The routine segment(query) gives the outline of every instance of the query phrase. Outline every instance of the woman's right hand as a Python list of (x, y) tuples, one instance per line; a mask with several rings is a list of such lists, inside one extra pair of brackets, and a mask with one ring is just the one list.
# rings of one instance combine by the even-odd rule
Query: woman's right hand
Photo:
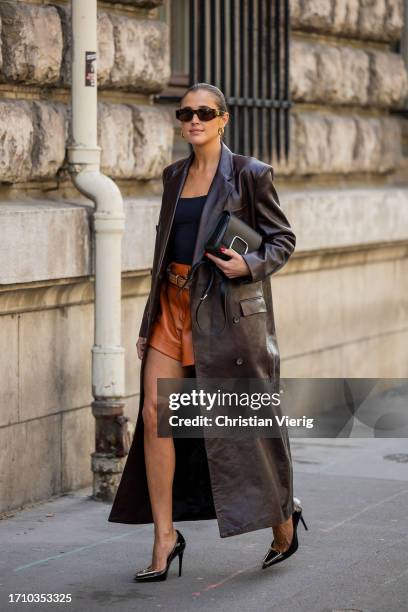
[(146, 344), (147, 338), (141, 337), (140, 336), (136, 344), (138, 356), (140, 360), (143, 358), (143, 355), (146, 348)]

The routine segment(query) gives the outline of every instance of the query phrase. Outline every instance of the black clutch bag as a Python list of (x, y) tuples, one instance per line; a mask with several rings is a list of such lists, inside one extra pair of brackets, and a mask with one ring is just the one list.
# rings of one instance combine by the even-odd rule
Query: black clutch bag
[[(229, 211), (223, 211), (220, 216), (214, 229), (211, 233), (204, 246), (205, 252), (208, 252), (224, 260), (229, 260), (230, 256), (224, 254), (220, 249), (222, 247), (230, 248), (242, 255), (259, 249), (262, 243), (262, 236), (246, 223), (233, 214)], [(221, 274), (220, 291), (221, 302), (224, 315), (224, 327), (220, 330), (210, 330), (207, 334), (216, 336), (220, 334), (224, 329), (228, 319), (227, 310), (227, 279), (213, 262), (205, 256), (192, 267), (186, 281), (185, 286), (191, 282), (198, 268), (203, 264), (210, 266), (210, 278), (207, 286), (203, 292), (196, 310), (196, 320), (199, 328), (201, 329), (198, 319), (198, 312), (200, 307), (207, 296), (213, 284), (216, 274)]]
[(241, 255), (256, 250), (261, 246), (262, 240), (262, 236), (246, 223), (229, 211), (223, 211), (214, 230), (208, 239), (205, 245), (205, 251), (225, 260), (231, 259), (222, 253), (219, 247), (224, 247), (232, 249)]

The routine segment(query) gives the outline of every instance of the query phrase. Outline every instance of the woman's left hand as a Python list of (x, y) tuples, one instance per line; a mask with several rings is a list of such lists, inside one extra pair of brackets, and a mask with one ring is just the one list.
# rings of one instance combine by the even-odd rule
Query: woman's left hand
[(222, 248), (223, 253), (231, 257), (231, 260), (224, 260), (209, 253), (204, 254), (215, 263), (228, 278), (233, 278), (242, 276), (246, 276), (250, 275), (250, 271), (243, 257), (233, 249), (226, 248)]

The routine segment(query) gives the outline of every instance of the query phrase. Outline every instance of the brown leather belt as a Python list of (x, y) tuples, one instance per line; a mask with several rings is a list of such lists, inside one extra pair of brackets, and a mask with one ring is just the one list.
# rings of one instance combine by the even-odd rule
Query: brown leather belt
[[(170, 268), (171, 267), (167, 268), (167, 277), (169, 282), (179, 287), (183, 287), (184, 284), (187, 279), (185, 276), (179, 274), (173, 273)], [(187, 287), (184, 288), (187, 289)]]

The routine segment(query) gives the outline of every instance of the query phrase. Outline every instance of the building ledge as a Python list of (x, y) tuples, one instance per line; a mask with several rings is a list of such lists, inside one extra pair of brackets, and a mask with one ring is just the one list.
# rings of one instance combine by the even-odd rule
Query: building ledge
[[(31, 200), (23, 202), (1, 202), (0, 207), (0, 285), (5, 285), (93, 276), (93, 249), (90, 227), (93, 206), (76, 202), (60, 202)], [(332, 250), (353, 250), (370, 246), (400, 243), (408, 240), (408, 187), (365, 188), (337, 189), (282, 190), (279, 195), (282, 208), (289, 220), (297, 237), (296, 252), (297, 257)], [(124, 199), (125, 221), (125, 231), (122, 246), (122, 271), (127, 272), (148, 270), (152, 265), (156, 226), (161, 202), (161, 197), (141, 197)]]

